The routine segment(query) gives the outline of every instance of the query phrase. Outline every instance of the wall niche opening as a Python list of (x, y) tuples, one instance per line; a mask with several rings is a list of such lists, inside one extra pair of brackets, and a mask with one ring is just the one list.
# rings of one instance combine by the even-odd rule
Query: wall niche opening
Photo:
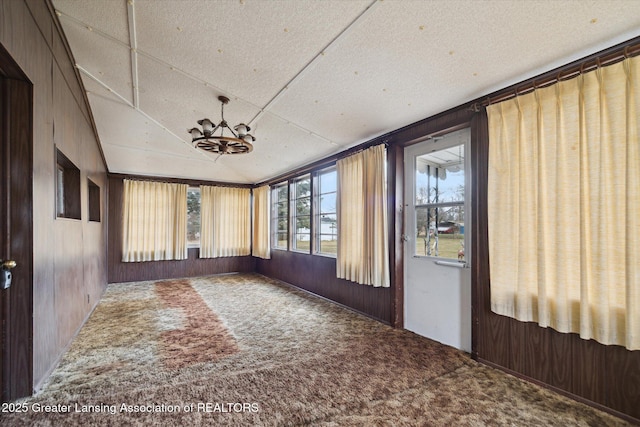
[(88, 178), (88, 193), (89, 221), (100, 222), (101, 218), (100, 207), (101, 207), (100, 196), (100, 187)]
[(80, 170), (58, 149), (56, 149), (56, 216), (60, 218), (81, 219), (81, 202), (80, 179)]

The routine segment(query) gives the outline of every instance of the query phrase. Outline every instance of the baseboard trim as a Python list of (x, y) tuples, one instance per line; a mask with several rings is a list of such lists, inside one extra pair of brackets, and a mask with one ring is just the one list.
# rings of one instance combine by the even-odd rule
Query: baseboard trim
[(57, 368), (60, 363), (62, 358), (68, 351), (70, 347), (86, 323), (97, 307), (101, 300), (107, 288), (108, 284), (106, 284), (103, 289), (98, 298), (96, 298), (92, 307), (79, 326), (76, 330), (71, 338), (59, 354), (52, 365), (46, 372), (44, 376), (38, 382), (33, 385), (32, 394), (33, 395), (37, 394), (42, 388), (51, 375), (53, 371)]
[(265, 278), (279, 283), (287, 287), (289, 287), (307, 294), (325, 301), (336, 305), (381, 323), (386, 325), (391, 326), (390, 322), (380, 319), (367, 313), (361, 311), (354, 308), (313, 292), (277, 278), (273, 278), (263, 274), (259, 273), (252, 273), (261, 276)]
[(525, 375), (480, 357), (475, 357), (475, 360), (492, 368), (497, 369), (520, 379), (530, 382), (574, 400), (615, 416), (633, 424), (640, 425), (640, 420), (632, 416), (616, 410), (578, 395), (572, 393), (534, 378)]

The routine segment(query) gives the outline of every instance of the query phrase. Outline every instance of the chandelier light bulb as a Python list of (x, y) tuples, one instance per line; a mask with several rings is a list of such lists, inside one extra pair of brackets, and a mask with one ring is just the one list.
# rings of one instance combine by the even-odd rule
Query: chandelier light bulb
[(235, 129), (238, 135), (238, 137), (242, 139), (247, 133), (250, 129), (250, 128), (243, 123), (238, 124), (240, 125), (235, 126), (234, 130)]
[(192, 139), (198, 138), (198, 137), (202, 136), (202, 132), (197, 128), (193, 127), (195, 128), (190, 129), (189, 131), (192, 137)]
[(203, 128), (203, 132), (205, 135), (210, 134), (212, 133), (214, 126), (214, 124), (208, 119), (206, 118), (199, 121), (198, 122), (202, 127)]

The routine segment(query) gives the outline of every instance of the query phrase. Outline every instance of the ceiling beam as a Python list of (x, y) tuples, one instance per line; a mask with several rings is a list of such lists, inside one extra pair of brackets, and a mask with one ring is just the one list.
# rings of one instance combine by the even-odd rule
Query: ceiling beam
[(137, 62), (137, 49), (136, 28), (134, 0), (127, 0), (127, 10), (129, 34), (130, 45), (131, 65), (133, 106), (138, 110), (139, 107), (138, 71)]

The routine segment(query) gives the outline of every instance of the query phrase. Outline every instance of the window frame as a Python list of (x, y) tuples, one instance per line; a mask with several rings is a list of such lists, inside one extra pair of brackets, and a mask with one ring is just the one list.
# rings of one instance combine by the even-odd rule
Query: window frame
[[(337, 167), (333, 165), (319, 170), (314, 173), (313, 198), (314, 202), (313, 229), (313, 254), (316, 255), (329, 257), (333, 258), (337, 258), (337, 243), (339, 239), (337, 223), (337, 207), (338, 195), (337, 172)], [(335, 233), (326, 234), (322, 232), (322, 219), (323, 215), (333, 215), (335, 218)], [(322, 252), (322, 236), (326, 235), (335, 236), (336, 246), (336, 252)], [(335, 190), (324, 192), (321, 185), (322, 181), (322, 175), (335, 174), (335, 182), (336, 180)], [(322, 197), (328, 194), (335, 194), (335, 204), (333, 212), (322, 212)]]
[[(313, 207), (313, 185), (311, 174), (305, 174), (291, 179), (289, 183), (289, 193), (290, 197), (289, 204), (289, 211), (290, 231), (289, 238), (290, 242), (289, 246), (291, 251), (303, 253), (311, 253), (312, 249), (312, 245)], [(297, 225), (299, 217), (306, 217), (308, 221), (308, 233), (299, 233)], [(298, 212), (298, 203), (308, 198), (308, 213), (301, 215)], [(298, 248), (298, 235), (304, 235), (308, 236), (307, 240), (309, 243), (309, 248)], [(308, 195), (298, 196), (298, 188), (304, 181), (308, 181)]]
[[(320, 239), (324, 236), (329, 235), (335, 236), (336, 243), (339, 238), (337, 227), (337, 202), (339, 190), (337, 182), (337, 168), (335, 164), (297, 175), (271, 185), (270, 200), (271, 220), (270, 249), (337, 258), (337, 243), (335, 252), (322, 252)], [(300, 233), (297, 229), (296, 225), (300, 217), (298, 210), (298, 202), (303, 199), (308, 199), (308, 210), (302, 215), (308, 218), (308, 232)], [(322, 233), (321, 214), (334, 215), (336, 222), (334, 233)], [(335, 190), (321, 192), (320, 178), (326, 174), (335, 174)], [(321, 197), (334, 193), (336, 201), (334, 211), (330, 212), (321, 212)], [(302, 196), (297, 195), (297, 186), (308, 180), (309, 192)], [(298, 247), (297, 242), (306, 240), (297, 238), (301, 233), (308, 236), (309, 247)], [(285, 242), (285, 238), (278, 240), (278, 236), (286, 233), (286, 247), (277, 242)], [(282, 215), (278, 215), (279, 211)]]
[[(289, 194), (290, 190), (289, 185), (289, 181), (285, 181), (271, 186), (271, 244), (271, 249), (288, 251), (290, 246), (290, 223), (289, 216), (290, 211)], [(281, 217), (278, 214), (279, 211), (278, 206), (286, 204), (286, 213), (283, 217), (286, 223), (286, 227), (282, 231), (279, 227)], [(286, 233), (285, 246), (281, 246), (277, 243), (279, 242), (278, 237), (282, 233)], [(278, 197), (278, 191), (284, 187), (286, 194), (285, 196), (281, 201)]]

